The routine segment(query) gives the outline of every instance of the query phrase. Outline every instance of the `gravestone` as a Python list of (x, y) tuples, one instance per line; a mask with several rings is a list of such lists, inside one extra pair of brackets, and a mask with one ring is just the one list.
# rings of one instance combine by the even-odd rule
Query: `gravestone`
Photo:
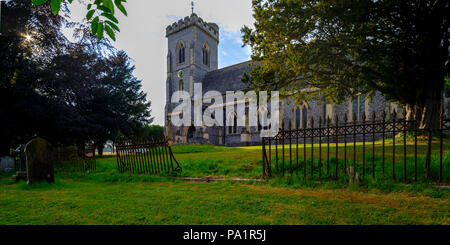
[(360, 182), (360, 173), (356, 171), (354, 167), (352, 165), (351, 167), (347, 167), (346, 172), (347, 170), (347, 174), (349, 178), (349, 183), (351, 184), (356, 183), (356, 184)]
[(9, 172), (13, 170), (15, 166), (15, 162), (13, 158), (8, 156), (5, 156), (0, 158), (0, 170), (2, 171)]
[(28, 142), (25, 146), (25, 152), (27, 172), (27, 183), (31, 185), (32, 184), (37, 182), (46, 181), (49, 183), (54, 183), (54, 168), (52, 158), (52, 154), (51, 145), (45, 140), (41, 138), (35, 138)]

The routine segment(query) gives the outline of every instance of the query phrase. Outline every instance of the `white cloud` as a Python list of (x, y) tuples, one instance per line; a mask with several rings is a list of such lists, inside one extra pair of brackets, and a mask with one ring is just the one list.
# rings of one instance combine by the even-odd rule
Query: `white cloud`
[[(152, 114), (155, 118), (154, 124), (163, 125), (164, 121), (165, 92), (161, 88), (165, 88), (166, 74), (166, 65), (167, 43), (165, 36), (165, 31), (166, 27), (178, 19), (183, 18), (191, 13), (190, 4), (191, 0), (174, 0), (160, 1), (135, 0), (124, 3), (128, 12), (128, 17), (123, 16), (118, 12), (121, 32), (117, 34), (117, 41), (113, 44), (116, 48), (125, 50), (129, 56), (133, 59), (136, 67), (135, 74), (138, 78), (143, 80), (143, 89), (148, 95), (148, 99), (152, 101)], [(195, 3), (195, 12), (206, 21), (217, 23), (221, 28), (221, 40), (228, 38), (234, 38), (243, 25), (252, 26), (254, 20), (252, 16), (251, 4), (251, 0), (197, 0)], [(73, 21), (81, 21), (84, 17), (86, 7), (74, 1), (70, 8), (72, 12), (71, 16)], [(223, 54), (229, 52), (223, 51)]]

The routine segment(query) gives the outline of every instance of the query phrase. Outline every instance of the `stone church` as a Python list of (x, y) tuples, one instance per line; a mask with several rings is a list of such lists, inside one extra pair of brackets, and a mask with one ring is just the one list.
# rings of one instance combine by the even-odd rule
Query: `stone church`
[[(168, 40), (166, 96), (165, 119), (165, 135), (176, 144), (197, 143), (206, 143), (218, 145), (236, 146), (261, 145), (261, 126), (253, 126), (237, 127), (236, 113), (222, 116), (224, 121), (233, 122), (232, 125), (209, 127), (195, 127), (194, 124), (175, 127), (171, 122), (171, 118), (175, 104), (170, 103), (172, 94), (177, 91), (187, 91), (193, 98), (194, 83), (202, 83), (203, 94), (210, 90), (219, 91), (224, 97), (227, 91), (243, 91), (247, 87), (241, 80), (244, 73), (250, 71), (250, 61), (245, 62), (218, 69), (219, 28), (217, 24), (206, 22), (194, 13), (176, 22), (166, 28), (166, 36)], [(389, 115), (394, 110), (402, 114), (402, 109), (398, 104), (386, 101), (381, 94), (376, 94), (371, 101), (360, 95), (356, 100), (348, 100), (343, 105), (328, 104), (318, 101), (305, 101), (296, 106), (283, 99), (280, 103), (280, 125), (289, 125), (293, 128), (300, 128), (304, 126), (304, 121), (310, 127), (312, 116), (317, 123), (320, 116), (323, 120), (328, 117), (333, 118), (337, 114), (341, 118), (347, 115), (350, 122), (354, 120), (362, 120), (363, 114), (370, 115), (374, 112), (380, 116), (383, 110)], [(266, 111), (270, 118), (270, 106)], [(244, 122), (248, 122), (248, 114), (246, 118)]]

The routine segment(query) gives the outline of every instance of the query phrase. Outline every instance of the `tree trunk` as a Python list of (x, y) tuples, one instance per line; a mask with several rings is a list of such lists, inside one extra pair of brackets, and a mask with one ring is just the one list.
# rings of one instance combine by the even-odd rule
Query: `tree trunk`
[(84, 139), (78, 139), (76, 144), (77, 144), (78, 155), (81, 157), (82, 156), (84, 157), (86, 153), (85, 150), (85, 146)]
[(103, 156), (104, 144), (98, 143), (100, 144), (97, 144), (98, 155), (101, 156)]
[(404, 107), (404, 109), (406, 113), (406, 120), (411, 121), (417, 121), (417, 125), (410, 124), (409, 127), (410, 131), (411, 130), (415, 129), (416, 126), (420, 126), (420, 123), (418, 122), (421, 117), (422, 117), (423, 107), (422, 107), (415, 105), (406, 104)]
[(427, 98), (424, 106), (418, 105), (413, 105), (407, 104), (404, 108), (406, 112), (406, 119), (412, 121), (417, 120), (418, 125), (417, 126), (421, 129), (426, 130), (439, 129), (442, 120), (441, 115), (441, 111), (443, 103), (443, 99), (441, 94), (441, 96), (431, 96)]
[(427, 150), (425, 167), (424, 174), (427, 180), (430, 176), (431, 163), (432, 145), (432, 137), (440, 132), (435, 129), (440, 129), (443, 116), (443, 90), (436, 87), (429, 90), (424, 106), (414, 105), (405, 105), (406, 117), (407, 120), (416, 120), (416, 124), (411, 126), (421, 130), (420, 133), (427, 137)]
[(443, 102), (443, 89), (433, 88), (429, 93), (425, 102), (425, 106), (423, 108), (423, 112), (420, 119), (420, 127), (423, 129), (439, 129), (441, 122), (441, 114)]

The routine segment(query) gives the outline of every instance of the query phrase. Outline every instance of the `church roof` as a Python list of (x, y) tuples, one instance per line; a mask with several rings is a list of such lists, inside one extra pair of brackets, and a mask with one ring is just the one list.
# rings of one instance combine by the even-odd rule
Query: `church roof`
[(202, 82), (203, 86), (203, 91), (205, 92), (214, 90), (224, 94), (228, 91), (234, 91), (245, 90), (247, 86), (240, 80), (245, 72), (249, 72), (251, 69), (251, 61), (247, 61), (242, 63), (237, 64), (227, 67), (209, 72), (207, 73)]

